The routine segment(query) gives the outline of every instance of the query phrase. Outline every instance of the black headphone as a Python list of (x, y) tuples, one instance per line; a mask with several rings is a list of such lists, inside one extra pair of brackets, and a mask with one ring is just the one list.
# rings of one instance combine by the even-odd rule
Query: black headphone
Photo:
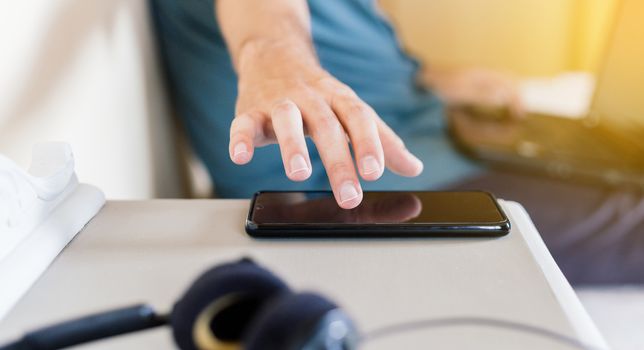
[(238, 261), (217, 266), (203, 273), (174, 305), (170, 314), (166, 316), (159, 315), (148, 305), (138, 305), (81, 318), (26, 334), (22, 339), (12, 344), (0, 346), (0, 350), (48, 350), (59, 349), (100, 339), (170, 324), (174, 339), (180, 350), (212, 350), (236, 343), (248, 350), (271, 350), (330, 349), (347, 350), (356, 348), (358, 339), (356, 328), (348, 316), (333, 302), (316, 293), (295, 293), (277, 276), (246, 257)]
[(148, 305), (138, 305), (80, 318), (29, 333), (17, 342), (0, 346), (0, 350), (49, 350), (60, 349), (96, 340), (166, 325), (171, 326), (175, 342), (181, 350), (216, 350), (228, 345), (238, 345), (247, 350), (352, 350), (357, 348), (359, 343), (401, 332), (432, 328), (473, 326), (500, 328), (546, 337), (578, 349), (593, 349), (578, 340), (546, 329), (510, 321), (472, 317), (459, 317), (419, 320), (388, 326), (360, 335), (351, 319), (333, 302), (318, 294), (306, 292), (296, 294), (277, 276), (246, 257), (238, 261), (216, 266), (201, 275), (175, 304), (169, 315), (159, 315)]

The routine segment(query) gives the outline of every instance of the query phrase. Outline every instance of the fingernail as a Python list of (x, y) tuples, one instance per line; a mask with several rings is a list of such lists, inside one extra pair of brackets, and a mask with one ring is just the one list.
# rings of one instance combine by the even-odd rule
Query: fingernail
[(380, 171), (380, 165), (376, 158), (372, 156), (367, 156), (363, 158), (362, 162), (362, 166), (363, 174), (366, 175), (378, 172)]
[(235, 145), (233, 151), (233, 158), (236, 160), (240, 161), (244, 161), (248, 159), (249, 155), (248, 149), (245, 143), (241, 142)]
[(417, 161), (417, 166), (419, 170), (418, 172), (419, 174), (422, 173), (422, 172), (424, 168), (424, 163), (420, 160), (417, 158), (416, 157)]
[(412, 153), (408, 151), (407, 152), (407, 153), (410, 159), (412, 159), (413, 162), (416, 163), (416, 167), (420, 170), (418, 171), (421, 172), (424, 167), (424, 163), (417, 157)]
[(340, 190), (340, 201), (343, 203), (354, 199), (358, 197), (359, 195), (357, 190), (353, 183), (349, 182), (348, 182), (344, 184), (343, 184)]
[(309, 167), (304, 157), (300, 154), (296, 154), (291, 158), (290, 163), (290, 175), (292, 175), (300, 172), (307, 171), (308, 173)]

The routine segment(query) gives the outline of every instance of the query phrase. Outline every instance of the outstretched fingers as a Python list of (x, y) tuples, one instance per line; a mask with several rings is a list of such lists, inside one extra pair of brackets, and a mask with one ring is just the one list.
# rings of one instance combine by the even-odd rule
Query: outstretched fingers
[(362, 200), (362, 191), (353, 163), (346, 137), (345, 130), (329, 105), (322, 100), (310, 100), (303, 111), (307, 126), (316, 145), (325, 168), (336, 200), (340, 207), (347, 209), (352, 209), (359, 205)]
[(411, 177), (418, 176), (423, 170), (424, 165), (423, 165), (422, 161), (415, 156), (405, 147), (404, 143), (400, 138), (385, 122), (380, 119), (377, 119), (377, 123), (381, 141), (383, 146), (386, 166), (393, 172), (402, 176)]
[(261, 128), (259, 116), (248, 113), (243, 113), (234, 118), (231, 124), (230, 131), (229, 154), (232, 161), (236, 164), (240, 165), (247, 164), (252, 159), (254, 151), (256, 138), (259, 136), (257, 130)]
[(312, 172), (312, 168), (305, 139), (302, 117), (300, 110), (291, 100), (285, 100), (276, 104), (272, 110), (271, 116), (273, 129), (279, 145), (285, 171), (288, 178), (294, 181), (303, 181), (310, 177)]
[(362, 178), (369, 181), (374, 181), (381, 177), (384, 171), (385, 163), (384, 154), (376, 122), (378, 118), (377, 114), (369, 106), (354, 95), (343, 95), (333, 100), (332, 106), (343, 126), (349, 135), (354, 152), (359, 171)]

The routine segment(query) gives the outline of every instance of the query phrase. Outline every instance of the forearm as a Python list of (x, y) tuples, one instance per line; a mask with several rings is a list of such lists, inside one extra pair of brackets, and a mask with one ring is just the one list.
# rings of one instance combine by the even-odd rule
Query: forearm
[(238, 72), (243, 70), (243, 66), (265, 55), (278, 54), (285, 59), (296, 58), (294, 65), (319, 65), (312, 43), (310, 27), (310, 16), (306, 0), (216, 0), (218, 21), (229, 50), (234, 66)]

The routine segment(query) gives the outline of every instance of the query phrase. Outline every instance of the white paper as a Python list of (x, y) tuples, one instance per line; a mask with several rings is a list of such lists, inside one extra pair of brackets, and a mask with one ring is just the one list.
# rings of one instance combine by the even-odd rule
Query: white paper
[(33, 158), (29, 171), (24, 171), (8, 158), (0, 156), (0, 320), (47, 268), (55, 258), (71, 240), (98, 212), (105, 202), (104, 193), (92, 186), (78, 183), (74, 170), (74, 159), (69, 145), (62, 143), (44, 143), (34, 147)]
[(79, 185), (74, 170), (74, 159), (69, 145), (64, 143), (44, 143), (34, 146), (32, 163), (28, 172), (22, 169), (7, 157), (0, 155), (0, 262), (31, 232), (48, 217), (52, 210), (59, 204)]
[(566, 118), (579, 119), (585, 117), (590, 110), (595, 86), (595, 79), (593, 75), (585, 72), (569, 72), (554, 77), (546, 78), (535, 78), (523, 80), (520, 84), (520, 93), (521, 99), (527, 111), (537, 113), (544, 114)]

